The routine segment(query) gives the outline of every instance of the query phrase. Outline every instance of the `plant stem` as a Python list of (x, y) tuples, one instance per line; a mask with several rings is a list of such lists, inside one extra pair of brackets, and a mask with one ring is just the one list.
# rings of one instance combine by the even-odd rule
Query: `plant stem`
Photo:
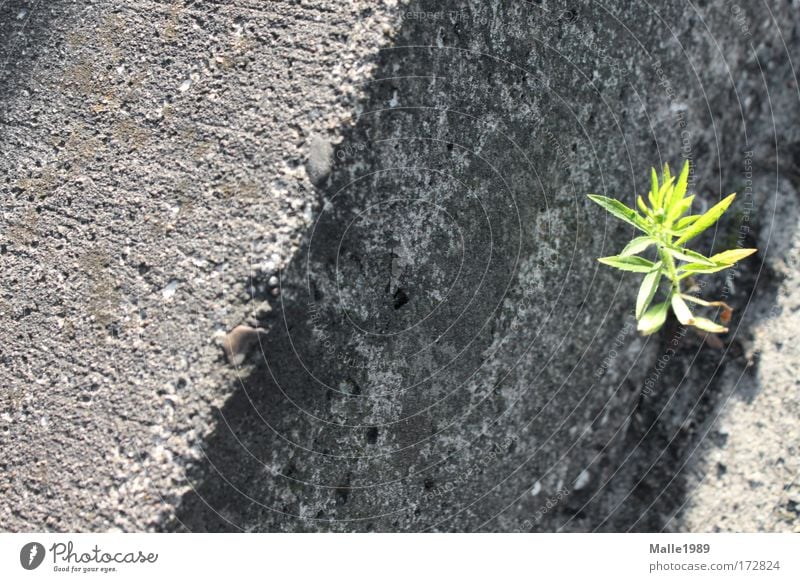
[(680, 293), (680, 283), (674, 261), (672, 255), (667, 252), (667, 244), (662, 240), (659, 244), (659, 252), (662, 262), (667, 266), (667, 272), (672, 284), (674, 291)]

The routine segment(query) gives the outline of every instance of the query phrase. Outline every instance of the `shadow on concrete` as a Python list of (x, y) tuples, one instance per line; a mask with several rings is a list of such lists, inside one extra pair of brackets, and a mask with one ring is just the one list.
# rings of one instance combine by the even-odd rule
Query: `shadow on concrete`
[[(614, 130), (612, 120), (593, 114), (591, 93), (582, 94), (554, 64), (532, 58), (535, 42), (495, 47), (482, 22), (463, 21), (457, 3), (433, 6), (421, 1), (408, 10), (457, 15), (405, 21), (392, 46), (378, 53), (373, 81), (367, 86), (363, 117), (343, 132), (331, 178), (320, 190), (320, 217), (281, 280), (281, 294), (274, 307), (258, 356), (218, 414), (218, 426), (204, 444), (205, 459), (188, 472), (191, 486), (168, 529), (175, 531), (363, 531), (472, 530), (658, 531), (681, 526), (674, 518), (687, 501), (687, 475), (698, 439), (717, 438), (708, 420), (715, 418), (727, 392), (719, 384), (723, 369), (744, 366), (740, 339), (734, 339), (722, 354), (689, 335), (681, 338), (672, 364), (659, 373), (656, 392), (645, 398), (641, 376), (583, 391), (619, 326), (601, 323), (609, 328), (601, 337), (577, 330), (572, 346), (564, 346), (539, 379), (543, 392), (514, 393), (514, 386), (532, 383), (531, 364), (516, 365), (518, 352), (510, 351), (508, 373), (480, 377), (486, 393), (446, 389), (468, 384), (515, 315), (502, 312), (503, 299), (531, 281), (521, 280), (519, 256), (530, 257), (547, 241), (520, 235), (537, 227), (537, 216), (561, 207), (586, 218), (575, 206), (576, 194), (588, 186), (558, 159), (584, 149), (573, 135), (595, 142)], [(468, 44), (477, 38), (509, 61), (529, 63), (586, 109), (576, 130), (547, 90), (533, 99), (522, 89), (529, 81), (522, 70), (466, 58), (449, 60), (441, 46)], [(772, 304), (776, 287), (770, 277), (743, 271), (734, 303), (740, 314), (749, 296)], [(557, 423), (582, 406), (590, 419), (610, 408), (610, 429), (589, 423), (596, 432), (586, 440)], [(560, 246), (595, 253), (596, 229), (565, 224)], [(650, 376), (678, 329), (674, 324), (640, 357)], [(566, 379), (577, 386), (537, 424), (528, 424), (548, 403), (546, 396)], [(535, 179), (521, 153), (480, 127), (486, 123), (502, 127), (536, 163)], [(619, 90), (623, 134), (639, 134), (644, 121), (623, 105), (631, 91)], [(567, 35), (578, 12), (551, 14), (544, 26), (557, 38)], [(715, 145), (726, 149), (718, 159), (710, 145), (697, 157), (726, 160), (721, 175), (736, 175), (735, 144)], [(604, 144), (595, 151), (601, 167), (623, 165), (618, 144)], [(589, 296), (578, 277), (563, 316), (571, 319)], [(592, 458), (595, 478), (588, 487), (572, 491), (575, 470)], [(473, 154), (494, 149), (494, 160), (505, 158), (502, 180)], [(513, 194), (488, 196), (488, 207), (466, 193), (507, 187)], [(587, 311), (602, 314), (613, 290), (605, 286)], [(564, 477), (544, 483), (542, 496), (527, 494), (555, 466)], [(529, 454), (549, 432), (561, 434), (529, 464)], [(504, 107), (513, 101), (536, 126), (533, 132)], [(485, 421), (501, 415), (518, 396), (521, 403), (498, 426)], [(550, 296), (547, 279), (540, 300), (557, 306), (566, 296)], [(747, 317), (735, 338), (748, 338), (754, 319)], [(578, 442), (582, 451), (578, 460), (563, 459)], [(529, 191), (538, 186), (554, 196), (550, 201)], [(430, 110), (408, 108), (408, 102), (433, 104)], [(585, 373), (572, 377), (575, 362), (583, 362)], [(644, 77), (636, 81), (646, 89), (658, 80)], [(645, 160), (653, 150), (643, 146), (636, 155)], [(417, 324), (423, 329), (408, 339), (407, 329)], [(381, 348), (362, 338), (380, 336)], [(449, 361), (439, 377), (428, 373)], [(559, 269), (544, 274), (561, 282)], [(599, 350), (581, 353), (594, 340)], [(457, 452), (457, 461), (440, 463)]]

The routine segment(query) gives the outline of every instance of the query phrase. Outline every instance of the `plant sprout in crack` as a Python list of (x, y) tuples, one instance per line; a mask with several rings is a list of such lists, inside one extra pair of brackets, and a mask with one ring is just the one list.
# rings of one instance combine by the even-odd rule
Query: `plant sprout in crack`
[[(635, 310), (639, 330), (644, 336), (654, 333), (664, 326), (670, 307), (681, 324), (695, 327), (709, 333), (724, 333), (729, 329), (709, 319), (695, 315), (686, 302), (704, 307), (723, 308), (719, 319), (724, 325), (730, 320), (732, 309), (723, 301), (707, 301), (681, 291), (681, 282), (694, 275), (714, 273), (728, 268), (757, 251), (757, 249), (739, 249), (729, 250), (707, 257), (685, 247), (686, 243), (716, 223), (737, 196), (732, 193), (703, 214), (689, 214), (695, 195), (686, 196), (690, 166), (687, 160), (677, 181), (671, 176), (669, 166), (665, 164), (660, 184), (655, 169), (652, 169), (652, 183), (648, 197), (649, 207), (640, 195), (637, 199), (638, 212), (615, 199), (592, 194), (587, 197), (616, 217), (632, 225), (645, 234), (630, 241), (618, 255), (597, 259), (602, 263), (624, 271), (644, 273), (644, 279), (639, 289)], [(663, 279), (669, 284), (665, 300), (653, 304)], [(654, 262), (639, 255), (652, 247), (656, 250)]]

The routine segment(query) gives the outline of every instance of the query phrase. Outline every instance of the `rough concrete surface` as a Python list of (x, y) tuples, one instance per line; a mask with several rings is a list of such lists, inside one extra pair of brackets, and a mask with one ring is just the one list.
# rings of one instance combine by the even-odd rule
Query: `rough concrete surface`
[[(0, 333), (0, 528), (4, 530), (331, 531), (759, 531), (798, 530), (800, 421), (797, 380), (798, 181), (800, 177), (800, 110), (795, 69), (800, 41), (797, 1), (641, 3), (454, 1), (362, 2), (8, 2), (0, 6), (0, 131), (2, 182)], [(733, 190), (741, 195), (720, 226), (697, 241), (698, 250), (757, 245), (761, 252), (735, 273), (708, 277), (703, 295), (724, 296), (737, 310), (721, 350), (672, 322), (660, 335), (638, 338), (631, 315), (637, 280), (596, 264), (595, 257), (616, 253), (632, 233), (585, 200), (590, 191), (631, 201), (645, 188), (650, 165), (693, 161), (691, 187), (706, 206)]]
[(798, 228), (797, 192), (787, 183), (782, 183), (786, 194), (781, 211), (773, 223), (773, 232), (782, 234), (769, 241), (763, 232), (758, 245), (773, 248), (765, 264), (775, 282), (770, 301), (758, 300), (753, 306), (758, 322), (753, 326), (752, 339), (744, 343), (743, 359), (720, 378), (721, 409), (717, 419), (707, 427), (712, 437), (703, 440), (699, 447), (700, 460), (693, 468), (683, 528), (691, 531), (788, 531), (800, 533), (800, 432), (797, 421), (800, 416), (800, 380), (797, 373), (800, 351), (797, 332), (800, 328), (800, 232)]
[(383, 25), (367, 3), (315, 2), (164, 3), (156, 2), (2, 2), (1, 104), (2, 152), (2, 397), (0, 479), (2, 529), (92, 530), (153, 528), (174, 511), (186, 486), (185, 466), (202, 458), (202, 438), (214, 427), (213, 411), (233, 390), (235, 374), (227, 369), (218, 337), (274, 300), (268, 280), (284, 266), (308, 224), (316, 196), (304, 170), (305, 145), (312, 135), (327, 136), (351, 115), (365, 56), (382, 44)]

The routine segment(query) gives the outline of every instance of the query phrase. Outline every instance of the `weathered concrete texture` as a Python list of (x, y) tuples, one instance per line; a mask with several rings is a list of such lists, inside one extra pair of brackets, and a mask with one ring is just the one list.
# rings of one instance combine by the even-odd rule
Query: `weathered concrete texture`
[[(800, 448), (799, 394), (793, 374), (798, 365), (789, 347), (798, 333), (789, 308), (796, 300), (793, 279), (798, 269), (792, 255), (797, 239), (800, 128), (797, 123), (798, 101), (796, 74), (798, 47), (788, 43), (796, 36), (798, 12), (772, 6), (773, 12), (742, 13), (735, 4), (705, 20), (725, 55), (737, 88), (710, 100), (715, 122), (698, 141), (695, 127), (689, 127), (690, 153), (704, 152), (717, 135), (722, 144), (747, 129), (743, 144), (730, 143), (721, 149), (721, 175), (697, 176), (701, 184), (720, 180), (722, 192), (739, 192), (736, 205), (721, 221), (717, 232), (700, 240), (698, 248), (721, 250), (738, 246), (760, 248), (759, 254), (736, 269), (705, 278), (704, 296), (723, 298), (736, 308), (733, 333), (727, 335), (724, 350), (712, 349), (674, 324), (659, 337), (655, 360), (650, 366), (614, 472), (582, 510), (594, 516), (595, 529), (618, 531), (796, 531), (799, 524), (796, 510), (798, 480), (797, 452)], [(735, 49), (742, 33), (750, 46), (740, 62)], [(725, 13), (735, 16), (736, 27), (726, 24)], [(707, 60), (713, 72), (720, 70), (713, 61)]]
[[(698, 438), (675, 429), (710, 418), (699, 405), (716, 368), (730, 359), (728, 352), (700, 351), (703, 342), (687, 340), (671, 370), (690, 362), (696, 375), (689, 390), (674, 381), (668, 412), (643, 430), (652, 413), (640, 394), (666, 338), (637, 339), (629, 319), (634, 281), (597, 267), (593, 257), (618, 251), (629, 231), (586, 204), (584, 194), (591, 191), (634, 199), (651, 163), (690, 157), (698, 170), (691, 180), (706, 205), (744, 181), (746, 155), (762, 174), (778, 156), (774, 141), (796, 144), (797, 93), (780, 34), (792, 38), (792, 8), (773, 2), (777, 20), (712, 1), (697, 12), (677, 1), (657, 8), (579, 3), (559, 7), (514, 3), (409, 3), (392, 45), (382, 52), (363, 113), (336, 149), (334, 172), (324, 187), (324, 204), (295, 261), (283, 276), (280, 315), (262, 346), (260, 361), (220, 412), (219, 430), (207, 440), (208, 462), (197, 470), (196, 490), (185, 499), (174, 527), (192, 530), (520, 530), (665, 529), (686, 501), (686, 477), (673, 470), (675, 486), (644, 490), (676, 459)], [(735, 246), (739, 239), (720, 229), (698, 242), (707, 246)], [(768, 110), (768, 92), (793, 105), (778, 112)], [(778, 203), (789, 191), (772, 186), (770, 201)], [(750, 290), (743, 287), (732, 301), (741, 308)], [(769, 221), (753, 216), (753, 227), (769, 231)]]
[[(741, 358), (720, 379), (721, 406), (706, 428), (712, 437), (703, 440), (696, 455), (697, 459), (688, 483), (687, 508), (679, 523), (687, 531), (786, 531), (800, 533), (800, 382), (797, 372), (800, 350), (798, 339), (800, 324), (800, 232), (798, 228), (798, 196), (791, 184), (784, 181), (778, 185), (782, 191), (781, 206), (772, 221), (772, 241), (764, 230), (758, 240), (759, 246), (772, 248), (764, 265), (772, 284), (767, 292), (752, 303), (754, 321), (752, 340), (744, 342)], [(767, 188), (771, 180), (762, 180), (761, 184)]]
[[(713, 352), (689, 335), (648, 400), (641, 394), (674, 329), (649, 340), (636, 337), (630, 316), (638, 277), (622, 277), (593, 260), (619, 250), (631, 231), (586, 202), (586, 192), (619, 196), (632, 203), (653, 163), (691, 158), (697, 169), (691, 183), (706, 204), (745, 183), (748, 167), (765, 181), (748, 238), (794, 236), (775, 232), (761, 210), (769, 202), (796, 222), (796, 206), (782, 202), (794, 192), (800, 131), (797, 86), (789, 61), (797, 52), (796, 3), (769, 1), (757, 9), (711, 0), (698, 7), (675, 0), (653, 7), (625, 2), (523, 3), (452, 0), (365, 9), (351, 3), (56, 5), (49, 21), (23, 35), (28, 52), (11, 47), (2, 121), (6, 173), (3, 248), (3, 393), (3, 526), (8, 529), (335, 530), (510, 530), (680, 529), (695, 485), (673, 462), (699, 472), (708, 459), (700, 449), (723, 399), (720, 377), (774, 297), (764, 292), (761, 311), (743, 309), (758, 281), (758, 260), (743, 271), (730, 300), (739, 308), (725, 352)], [(246, 366), (228, 375), (213, 335), (244, 321), (270, 328)], [(735, 247), (743, 205), (698, 245)], [(17, 4), (4, 7), (2, 30), (19, 29)], [(346, 87), (360, 78), (364, 98)], [(268, 279), (280, 272), (278, 296)], [(688, 388), (677, 372), (690, 369)], [(705, 290), (720, 292), (721, 277)]]
[(274, 299), (266, 281), (291, 257), (317, 200), (303, 164), (311, 135), (327, 137), (353, 114), (358, 83), (368, 70), (366, 59), (386, 38), (373, 3), (311, 2), (13, 2), (0, 5), (0, 94), (2, 224), (0, 228), (0, 352), (2, 356), (0, 406), (0, 529), (94, 530), (151, 528), (172, 513), (186, 485), (185, 465), (202, 457), (201, 438), (213, 428), (212, 408), (222, 404), (234, 384), (215, 336), (235, 326)]

